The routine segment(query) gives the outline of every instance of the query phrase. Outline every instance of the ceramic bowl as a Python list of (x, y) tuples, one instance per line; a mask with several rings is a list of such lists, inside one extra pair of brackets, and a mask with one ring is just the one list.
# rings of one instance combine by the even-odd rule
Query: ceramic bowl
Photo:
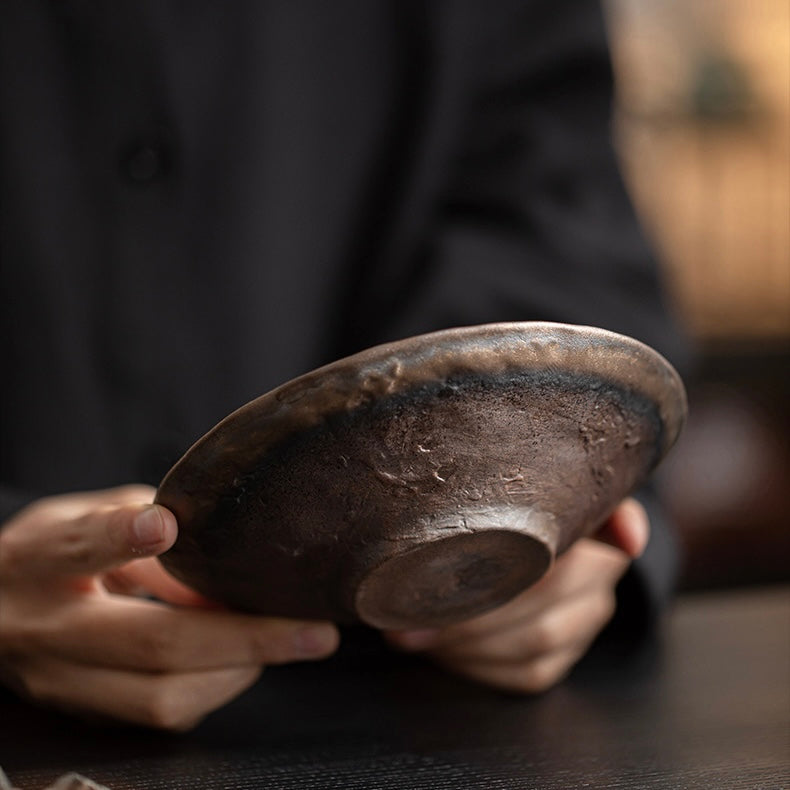
[(241, 610), (288, 617), (366, 623), (379, 628), (431, 627), (457, 622), (500, 605), (541, 578), (555, 558), (580, 538), (594, 533), (623, 498), (643, 483), (677, 438), (686, 414), (685, 392), (679, 376), (661, 355), (638, 341), (597, 328), (535, 322), (498, 324), (452, 329), (375, 347), (301, 376), (241, 407), (201, 438), (169, 472), (158, 489), (157, 502), (173, 510), (180, 527), (177, 544), (161, 558), (169, 572), (207, 596)]

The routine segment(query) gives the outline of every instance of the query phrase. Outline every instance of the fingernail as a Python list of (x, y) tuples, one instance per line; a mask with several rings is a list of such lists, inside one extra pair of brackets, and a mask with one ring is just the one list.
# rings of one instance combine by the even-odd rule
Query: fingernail
[(132, 527), (133, 532), (136, 542), (140, 547), (153, 546), (162, 542), (165, 536), (165, 527), (163, 518), (154, 505), (143, 510), (135, 517)]
[(303, 628), (295, 633), (295, 646), (299, 654), (308, 657), (327, 655), (336, 648), (338, 638), (336, 628), (331, 625), (316, 625)]
[(397, 632), (395, 636), (397, 643), (401, 648), (409, 650), (421, 650), (432, 646), (435, 642), (439, 632), (438, 629), (416, 629), (414, 630)]

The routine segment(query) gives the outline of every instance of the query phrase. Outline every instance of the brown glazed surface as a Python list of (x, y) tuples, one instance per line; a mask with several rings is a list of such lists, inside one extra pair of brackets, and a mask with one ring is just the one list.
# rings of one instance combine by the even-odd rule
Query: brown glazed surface
[(299, 377), (237, 410), (201, 439), (170, 471), (159, 488), (157, 501), (173, 510), (181, 527), (177, 544), (161, 559), (170, 572), (210, 597), (245, 611), (347, 622), (363, 621), (378, 627), (420, 627), (452, 623), (500, 605), (541, 577), (556, 556), (580, 537), (594, 531), (624, 496), (644, 481), (677, 438), (687, 411), (683, 386), (677, 374), (661, 356), (639, 342), (599, 329), (547, 323), (518, 323), (453, 329), (379, 346)]

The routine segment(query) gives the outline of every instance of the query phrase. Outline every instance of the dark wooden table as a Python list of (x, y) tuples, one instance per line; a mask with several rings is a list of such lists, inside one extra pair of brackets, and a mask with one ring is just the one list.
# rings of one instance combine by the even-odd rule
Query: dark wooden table
[(78, 771), (116, 790), (166, 788), (301, 788), (444, 790), (464, 788), (509, 789), (634, 788), (790, 789), (790, 587), (696, 595), (680, 600), (657, 640), (627, 657), (598, 648), (567, 681), (543, 696), (527, 699), (509, 697), (460, 681), (418, 660), (391, 656), (365, 640), (326, 663), (268, 670), (259, 686), (188, 734), (171, 736), (137, 730), (93, 726), (25, 705), (6, 694), (0, 696), (0, 764), (22, 790), (37, 790), (66, 771)]

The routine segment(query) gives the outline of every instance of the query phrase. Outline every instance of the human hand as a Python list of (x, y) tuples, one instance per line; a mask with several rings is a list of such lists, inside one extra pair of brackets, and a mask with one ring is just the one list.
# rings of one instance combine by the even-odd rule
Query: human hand
[(611, 618), (615, 609), (615, 586), (630, 564), (646, 548), (649, 532), (648, 517), (643, 507), (634, 499), (625, 499), (595, 537), (578, 541), (558, 559), (552, 569), (537, 583), (504, 605), (479, 617), (440, 629), (386, 632), (385, 636), (392, 645), (408, 652), (424, 652), (445, 668), (487, 685), (519, 693), (542, 692), (560, 681), (584, 654), (595, 638)]
[[(325, 657), (336, 649), (339, 635), (334, 625), (231, 613), (213, 605), (166, 573), (155, 557), (173, 545), (177, 534), (176, 519), (168, 509), (150, 504), (155, 490), (141, 485), (40, 499), (9, 520), (0, 535), (0, 679), (36, 701), (65, 709), (171, 730), (187, 729), (255, 683), (264, 665)], [(144, 600), (124, 593), (154, 594), (160, 601)]]

